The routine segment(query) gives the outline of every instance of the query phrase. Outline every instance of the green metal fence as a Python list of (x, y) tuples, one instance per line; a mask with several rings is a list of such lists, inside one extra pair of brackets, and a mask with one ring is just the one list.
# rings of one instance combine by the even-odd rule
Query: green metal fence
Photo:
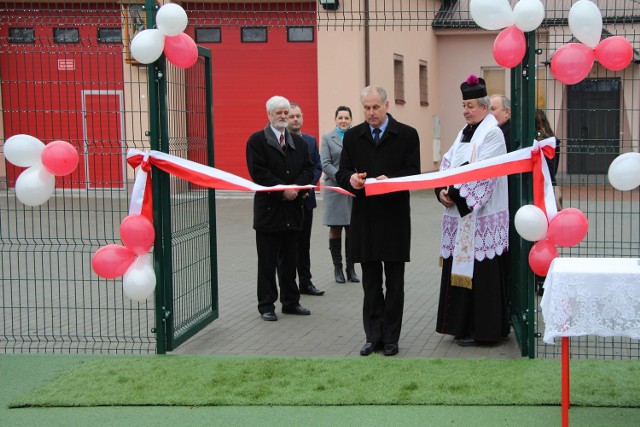
[[(123, 159), (128, 148), (153, 148), (213, 165), (211, 145), (209, 57), (203, 52), (195, 68), (185, 73), (172, 67), (148, 69), (152, 82), (147, 87), (147, 67), (137, 67), (127, 56), (123, 67), (123, 43), (109, 43), (109, 36), (95, 35), (95, 20), (107, 27), (146, 25), (149, 14), (140, 8), (124, 9), (110, 2), (86, 4), (61, 2), (44, 7), (46, 19), (29, 13), (41, 3), (4, 3), (0, 11), (0, 28), (26, 21), (36, 27), (53, 24), (63, 29), (70, 23), (92, 36), (61, 45), (53, 42), (54, 33), (36, 37), (33, 43), (8, 43), (8, 33), (0, 35), (0, 74), (3, 94), (2, 113), (5, 135), (28, 133), (45, 140), (64, 139), (78, 147), (86, 166), (82, 172), (60, 179), (55, 197), (43, 207), (30, 208), (16, 202), (12, 189), (16, 178), (9, 166), (6, 179), (0, 183), (0, 289), (2, 300), (1, 352), (163, 352), (174, 348), (217, 315), (215, 226), (213, 193), (159, 173), (154, 178), (157, 229), (156, 268), (162, 275), (155, 301), (138, 304), (123, 298), (120, 283), (101, 279), (91, 272), (90, 255), (100, 247), (118, 240), (118, 226), (127, 211), (133, 176), (123, 163), (112, 166), (113, 158)], [(566, 20), (573, 1), (545, 2), (547, 14), (542, 26), (527, 38), (529, 50), (524, 66), (511, 71), (515, 127), (520, 129), (521, 146), (531, 145), (533, 107), (544, 109), (561, 143), (558, 179), (566, 207), (580, 208), (589, 219), (589, 234), (577, 247), (560, 249), (562, 257), (638, 257), (640, 241), (640, 189), (622, 193), (607, 185), (606, 166), (620, 153), (638, 150), (640, 117), (638, 75), (639, 53), (634, 51), (634, 63), (621, 72), (611, 72), (596, 64), (585, 81), (572, 87), (559, 84), (550, 72), (550, 61), (558, 46), (574, 41)], [(338, 12), (310, 11), (306, 2), (285, 2), (285, 6), (239, 0), (235, 2), (185, 2), (186, 10), (214, 15), (219, 10), (234, 14), (224, 25), (296, 25), (303, 16), (315, 15), (318, 31), (350, 31), (367, 27), (403, 31), (425, 26), (440, 30), (479, 31), (469, 14), (468, 1), (400, 2), (343, 0)], [(522, 242), (511, 247), (518, 275), (516, 310), (526, 355), (558, 358), (561, 348), (541, 343), (542, 321), (533, 275), (527, 269), (528, 244)], [(605, 34), (622, 35), (637, 47), (640, 6), (634, 1), (596, 0), (604, 18)], [(572, 358), (640, 358), (640, 347), (635, 339), (584, 337), (572, 339)], [(54, 52), (60, 68), (82, 62), (84, 66), (71, 79), (50, 71)], [(531, 202), (530, 185), (525, 177), (512, 208)], [(82, 81), (94, 82), (79, 100), (66, 94), (78, 92)], [(159, 105), (157, 112), (145, 107)], [(96, 128), (106, 133), (99, 138)]]
[[(559, 248), (560, 257), (638, 257), (640, 253), (640, 189), (622, 192), (609, 185), (606, 174), (611, 161), (620, 154), (638, 150), (639, 107), (638, 52), (634, 51), (633, 63), (623, 70), (615, 72), (607, 70), (596, 62), (587, 78), (578, 84), (569, 86), (559, 85), (551, 72), (549, 63), (559, 44), (575, 41), (567, 24), (564, 20), (560, 25), (548, 25), (537, 31), (536, 44), (538, 51), (536, 62), (537, 90), (537, 103), (544, 108), (552, 126), (560, 140), (560, 164), (557, 178), (563, 197), (563, 207), (573, 207), (582, 210), (589, 220), (589, 231), (583, 242), (572, 248)], [(608, 338), (589, 336), (571, 339), (571, 358), (640, 359), (639, 341), (616, 337)], [(605, 2), (598, 3), (604, 22), (603, 38), (613, 35), (623, 36), (636, 47), (639, 41), (637, 31), (640, 8), (636, 2)], [(560, 343), (554, 346), (544, 344), (540, 337), (544, 332), (542, 315), (538, 311), (535, 324), (538, 341), (536, 352), (538, 357), (560, 357)], [(567, 10), (558, 11), (557, 15), (568, 14)], [(536, 308), (540, 299), (539, 295), (536, 299)]]
[[(55, 195), (43, 206), (29, 207), (17, 202), (13, 189), (21, 169), (6, 163), (6, 176), (0, 182), (0, 293), (2, 304), (0, 352), (143, 353), (170, 351), (217, 316), (217, 287), (214, 194), (154, 170), (155, 269), (158, 280), (155, 298), (139, 304), (123, 296), (121, 279), (103, 280), (91, 270), (91, 256), (99, 247), (119, 242), (119, 224), (128, 213), (130, 192), (135, 176), (124, 161), (128, 148), (160, 150), (213, 166), (211, 59), (208, 49), (199, 49), (199, 61), (186, 71), (162, 64), (141, 67), (124, 54), (121, 27), (126, 10), (110, 3), (92, 5), (57, 4), (30, 16), (30, 4), (12, 4), (0, 12), (0, 26), (22, 30), (0, 36), (0, 71), (3, 98), (1, 114), (4, 134), (8, 136), (25, 133), (46, 141), (58, 139), (70, 142), (80, 153), (79, 169), (71, 175), (59, 178)], [(53, 24), (56, 28), (72, 27), (78, 31), (62, 31), (64, 40), (56, 39), (60, 33), (45, 26)], [(153, 26), (154, 2), (148, 2), (152, 7), (146, 19)], [(21, 29), (35, 28), (33, 35)], [(116, 28), (116, 34), (101, 31)]]

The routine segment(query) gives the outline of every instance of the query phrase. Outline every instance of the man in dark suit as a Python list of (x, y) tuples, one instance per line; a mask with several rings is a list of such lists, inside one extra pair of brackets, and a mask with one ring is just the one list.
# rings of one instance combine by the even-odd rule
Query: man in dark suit
[(499, 94), (495, 94), (490, 97), (491, 108), (490, 106), (490, 111), (494, 116), (498, 122), (499, 126), (503, 133), (508, 151), (512, 151), (515, 149), (510, 146), (510, 128), (511, 106), (509, 98), (504, 95)]
[[(256, 192), (254, 198), (254, 214), (253, 227), (256, 231), (256, 243), (258, 259), (258, 274), (257, 283), (258, 309), (264, 321), (277, 321), (274, 302), (278, 299), (277, 277), (280, 288), (280, 298), (283, 313), (299, 315), (309, 315), (310, 311), (299, 304), (300, 293), (295, 281), (299, 233), (303, 225), (303, 195), (307, 192), (289, 189), (283, 191), (263, 192)], [(307, 146), (302, 138), (287, 131), (290, 102), (281, 96), (274, 96), (267, 101), (266, 106), (269, 123), (265, 128), (252, 134), (248, 140), (246, 148), (246, 157), (249, 173), (254, 182), (263, 186), (288, 185), (306, 185), (312, 183), (314, 166), (310, 159)]]
[[(303, 227), (299, 237), (297, 270), (299, 282), (299, 289), (301, 294), (320, 296), (325, 292), (316, 288), (311, 281), (310, 243), (313, 218), (313, 211), (317, 206), (315, 190), (311, 190), (304, 195), (304, 218)], [(302, 128), (304, 121), (303, 114), (299, 105), (295, 103), (290, 103), (288, 130), (293, 134), (301, 136), (307, 144), (311, 160), (314, 164), (314, 175), (311, 184), (317, 185), (322, 173), (322, 167), (316, 138), (302, 132)]]
[(363, 310), (363, 319), (366, 341), (360, 352), (361, 356), (367, 356), (381, 348), (387, 357), (397, 354), (403, 314), (404, 298), (404, 281), (405, 263), (410, 261), (410, 241), (411, 227), (409, 190), (367, 197), (364, 191), (365, 177), (383, 179), (420, 174), (420, 146), (418, 133), (415, 129), (399, 122), (387, 113), (389, 106), (386, 92), (382, 87), (368, 86), (360, 93), (366, 121), (350, 129), (345, 133), (340, 165), (336, 177), (340, 186), (355, 194), (351, 215), (349, 252), (354, 262), (361, 263), (364, 295)]

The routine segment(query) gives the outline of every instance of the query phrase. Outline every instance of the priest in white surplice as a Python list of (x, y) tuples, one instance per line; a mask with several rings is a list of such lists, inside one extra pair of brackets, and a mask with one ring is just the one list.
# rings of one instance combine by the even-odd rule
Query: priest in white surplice
[[(441, 286), (436, 331), (443, 334), (453, 335), (456, 343), (462, 346), (497, 343), (509, 334), (508, 309), (508, 261), (509, 221), (507, 176), (502, 177), (464, 183), (436, 189), (436, 197), (445, 207), (442, 223), (441, 257), (442, 265)], [(461, 84), (463, 114), (467, 124), (458, 134), (451, 148), (443, 157), (440, 170), (446, 170), (507, 153), (503, 135), (494, 116), (490, 112), (490, 102), (483, 79), (471, 75)]]

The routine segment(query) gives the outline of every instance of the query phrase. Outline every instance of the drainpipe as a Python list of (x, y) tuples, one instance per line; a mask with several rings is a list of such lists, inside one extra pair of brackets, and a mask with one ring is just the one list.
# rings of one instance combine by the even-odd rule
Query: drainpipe
[(365, 66), (365, 87), (370, 85), (370, 30), (369, 7), (369, 0), (365, 0), (365, 31), (364, 36)]

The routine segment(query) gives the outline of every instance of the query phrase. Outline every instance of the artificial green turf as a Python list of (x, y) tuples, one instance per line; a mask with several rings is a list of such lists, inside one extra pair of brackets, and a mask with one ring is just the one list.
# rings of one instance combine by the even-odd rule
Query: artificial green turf
[[(197, 356), (165, 356), (108, 357), (84, 362), (38, 388), (11, 401), (10, 407), (101, 406), (228, 406), (423, 405), (560, 405), (560, 364), (558, 360), (534, 359), (414, 359), (386, 358), (376, 355), (365, 358), (217, 358)], [(571, 400), (573, 406), (640, 407), (640, 364), (634, 361), (579, 361), (571, 361)]]

